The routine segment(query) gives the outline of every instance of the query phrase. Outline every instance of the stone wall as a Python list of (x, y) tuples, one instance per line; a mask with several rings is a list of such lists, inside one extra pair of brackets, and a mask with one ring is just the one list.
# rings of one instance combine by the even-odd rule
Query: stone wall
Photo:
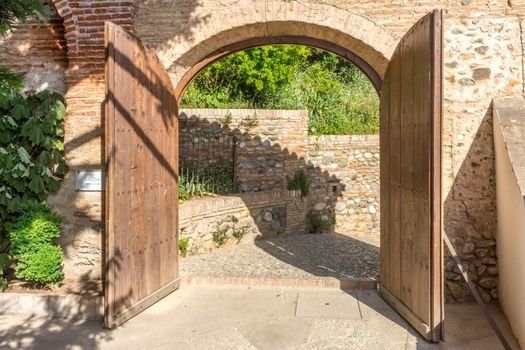
[(325, 176), (312, 178), (311, 192), (308, 197), (309, 209), (319, 212), (324, 220), (335, 216), (335, 223), (334, 228), (339, 234), (358, 235), (365, 235), (378, 239), (379, 232), (379, 137), (375, 135), (353, 135), (349, 136), (308, 136), (308, 143), (307, 160), (311, 168), (318, 168)]
[[(103, 68), (103, 20), (110, 20), (132, 30), (156, 52), (170, 72), (179, 92), (186, 72), (205, 57), (226, 45), (250, 38), (285, 35), (302, 35), (325, 40), (353, 52), (369, 63), (381, 76), (400, 37), (421, 17), (434, 8), (444, 8), (445, 62), (443, 160), (443, 190), (445, 214), (445, 231), (452, 237), (469, 269), (497, 267), (497, 259), (489, 254), (481, 258), (472, 253), (479, 245), (495, 244), (495, 216), (494, 174), (490, 103), (493, 97), (523, 91), (523, 78), (525, 31), (525, 0), (421, 0), (365, 1), (339, 0), (273, 1), (269, 0), (191, 1), (187, 0), (171, 1), (53, 0), (64, 22), (68, 64), (64, 79), (67, 85), (66, 154), (71, 171), (86, 169), (103, 169), (103, 134), (102, 104), (104, 97)], [(67, 219), (64, 241), (66, 253), (66, 275), (73, 277), (88, 275), (92, 278), (100, 277), (100, 244), (102, 229), (102, 195), (75, 193), (72, 184), (73, 175), (69, 175), (53, 202)], [(23, 41), (24, 31), (7, 38), (22, 53), (26, 46), (34, 46), (33, 39)], [(36, 50), (26, 62), (37, 61), (46, 55)], [(453, 266), (448, 264), (449, 278), (458, 278)], [(29, 85), (42, 86), (37, 78), (29, 76)], [(0, 59), (2, 63), (14, 63), (12, 56)], [(496, 288), (488, 288), (487, 295), (496, 296)], [(57, 75), (47, 77), (51, 86)], [(62, 51), (56, 50), (53, 57), (60, 57)]]
[[(224, 245), (237, 244), (242, 238), (253, 239), (258, 236), (263, 237), (269, 237), (282, 234), (299, 233), (304, 233), (305, 202), (297, 191), (280, 191), (275, 191), (251, 193), (227, 196), (199, 198), (182, 203), (179, 208), (179, 219), (180, 239), (188, 239), (188, 254), (197, 254), (219, 248), (218, 242), (214, 240), (213, 235), (224, 232), (228, 238)], [(236, 231), (239, 235), (239, 240), (233, 235)]]
[[(189, 158), (199, 158), (201, 164), (215, 164), (219, 158), (232, 159), (233, 142), (228, 142), (235, 137), (237, 159), (236, 166), (236, 175), (240, 192), (264, 191), (279, 190), (286, 186), (286, 178), (292, 175), (304, 156), (306, 147), (308, 114), (304, 111), (262, 110), (234, 109), (229, 110), (217, 109), (182, 109), (180, 115), (179, 131), (180, 151), (180, 159), (183, 161)], [(224, 122), (227, 115), (230, 122)], [(226, 149), (217, 149), (224, 145)], [(196, 149), (195, 145), (202, 145)], [(214, 141), (219, 146), (214, 146)]]
[[(287, 182), (297, 170), (304, 169), (310, 180), (310, 191), (306, 198), (308, 216), (300, 218), (304, 222), (317, 213), (323, 221), (335, 220), (335, 225), (326, 225), (342, 234), (354, 235), (366, 234), (377, 237), (379, 233), (379, 139), (377, 135), (332, 136), (307, 136), (308, 111), (260, 110), (184, 109), (180, 115), (180, 160), (199, 157), (201, 166), (216, 166), (219, 157), (232, 160), (232, 149), (228, 148), (225, 153), (215, 148), (215, 144), (233, 137), (237, 138), (237, 161), (235, 165), (240, 192), (283, 190), (287, 188)], [(257, 126), (247, 129), (244, 125), (246, 119), (256, 116)], [(231, 120), (228, 125), (224, 125), (224, 118), (228, 115)]]

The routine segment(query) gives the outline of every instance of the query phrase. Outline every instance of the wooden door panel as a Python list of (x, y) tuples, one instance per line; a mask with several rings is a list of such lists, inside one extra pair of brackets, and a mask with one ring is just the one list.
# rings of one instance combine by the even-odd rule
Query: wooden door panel
[(106, 51), (106, 159), (107, 163), (106, 188), (105, 325), (111, 328), (119, 325), (179, 287), (180, 280), (178, 274), (178, 175), (178, 135), (177, 104), (170, 78), (157, 58), (135, 37), (118, 26), (107, 22), (105, 31)]
[(386, 72), (381, 93), (381, 220), (381, 260), (379, 292), (419, 333), (429, 340), (436, 341), (442, 337), (443, 305), (443, 278), (441, 218), (441, 86), (441, 12), (436, 10), (423, 18), (410, 29), (401, 40), (392, 57)]

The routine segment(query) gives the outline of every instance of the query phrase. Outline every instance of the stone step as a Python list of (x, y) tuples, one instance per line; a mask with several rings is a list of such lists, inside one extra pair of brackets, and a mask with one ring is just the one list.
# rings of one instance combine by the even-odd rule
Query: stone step
[(34, 294), (10, 292), (0, 293), (0, 314), (19, 314), (31, 316), (74, 319), (103, 320), (103, 296), (97, 296), (65, 295), (59, 294)]
[(212, 276), (187, 274), (182, 277), (182, 285), (231, 285), (254, 286), (296, 287), (321, 288), (337, 288), (345, 290), (377, 290), (377, 281), (373, 279), (355, 278), (343, 278), (339, 279), (332, 277), (314, 277), (310, 278), (304, 277), (297, 278), (275, 277), (250, 277), (244, 276), (240, 277), (232, 276)]

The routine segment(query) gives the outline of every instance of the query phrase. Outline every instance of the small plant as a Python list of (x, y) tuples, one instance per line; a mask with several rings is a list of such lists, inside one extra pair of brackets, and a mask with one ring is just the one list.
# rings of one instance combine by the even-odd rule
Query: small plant
[(189, 238), (187, 237), (183, 238), (180, 238), (179, 241), (178, 245), (179, 247), (179, 251), (182, 257), (186, 257), (188, 253), (189, 242)]
[(232, 225), (231, 227), (232, 231), (232, 235), (237, 241), (238, 244), (242, 239), (248, 232), (248, 227), (244, 227), (238, 228), (236, 227), (239, 222), (239, 218), (237, 216), (233, 215), (231, 217)]
[(252, 115), (244, 118), (242, 120), (240, 123), (240, 126), (244, 128), (246, 132), (248, 132), (252, 130), (258, 126), (259, 124), (258, 116), (257, 115), (256, 111), (254, 111)]
[(212, 238), (213, 242), (215, 243), (217, 247), (219, 247), (223, 246), (226, 242), (228, 238), (228, 228), (222, 228), (224, 229), (218, 228), (214, 233), (213, 231)]
[(59, 282), (63, 277), (61, 266), (63, 259), (63, 252), (61, 247), (55, 244), (54, 240), (60, 236), (60, 226), (61, 218), (57, 215), (53, 214), (47, 205), (33, 202), (23, 203), (22, 213), (16, 221), (7, 223), (5, 226), (10, 238), (11, 246), (10, 251), (12, 258), (16, 261), (15, 274), (17, 277), (31, 282), (44, 283)]
[(236, 228), (234, 229), (232, 233), (232, 236), (237, 239), (237, 243), (239, 243), (242, 239), (248, 232), (248, 228), (247, 227), (243, 227), (238, 229)]
[(2, 292), (6, 288), (8, 284), (7, 280), (4, 275), (4, 271), (7, 267), (9, 262), (9, 258), (7, 254), (0, 254), (0, 292)]
[(228, 111), (223, 118), (220, 119), (219, 122), (221, 125), (221, 127), (226, 128), (230, 126), (232, 122), (232, 115), (230, 111)]
[(296, 171), (292, 179), (288, 179), (287, 189), (290, 190), (300, 190), (301, 192), (301, 197), (304, 197), (308, 195), (309, 191), (310, 181), (307, 176), (304, 170), (301, 169)]
[(322, 232), (330, 229), (335, 223), (335, 216), (329, 219), (323, 219), (319, 212), (315, 212), (317, 211), (313, 211), (309, 213), (308, 221), (312, 228), (312, 231), (316, 233)]

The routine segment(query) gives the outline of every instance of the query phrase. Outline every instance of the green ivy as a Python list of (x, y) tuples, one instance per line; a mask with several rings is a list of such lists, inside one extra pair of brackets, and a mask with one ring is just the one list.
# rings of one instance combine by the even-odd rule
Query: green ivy
[[(66, 112), (64, 101), (60, 94), (50, 91), (45, 91), (25, 96), (18, 91), (17, 85), (0, 82), (0, 221), (5, 221), (11, 219), (21, 212), (21, 206), (24, 201), (44, 201), (50, 192), (58, 191), (61, 181), (68, 170), (64, 157), (64, 120)], [(2, 75), (0, 70), (0, 81), (6, 81)]]

